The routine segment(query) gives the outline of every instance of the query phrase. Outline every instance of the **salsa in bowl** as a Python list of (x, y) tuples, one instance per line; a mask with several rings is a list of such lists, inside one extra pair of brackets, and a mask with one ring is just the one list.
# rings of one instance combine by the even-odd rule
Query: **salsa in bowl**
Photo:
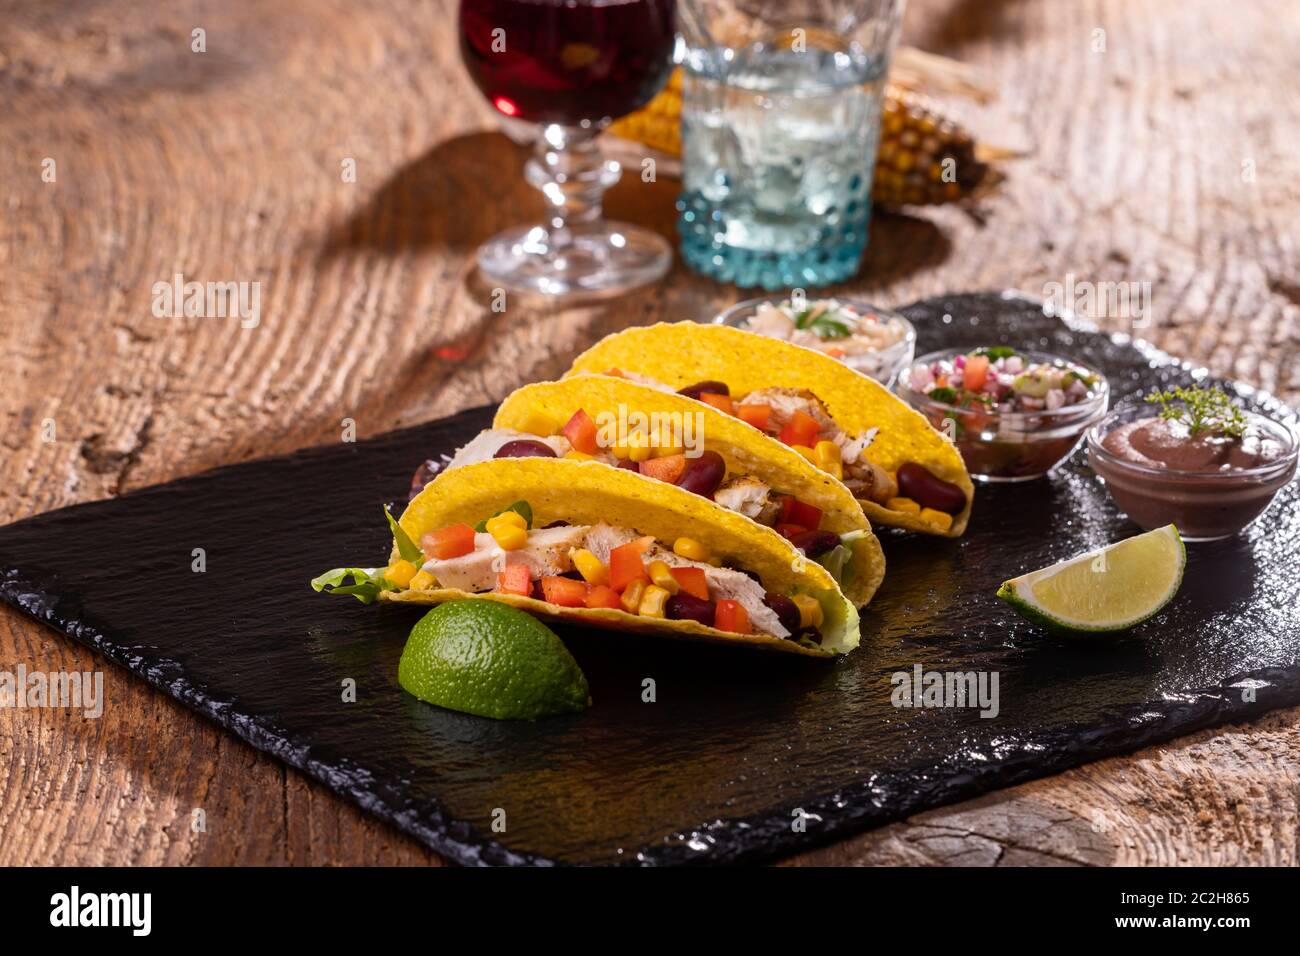
[(1062, 356), (999, 345), (973, 349), (948, 349), (927, 354), (902, 371), (895, 391), (928, 419), (933, 427), (949, 436), (957, 446), (973, 479), (994, 482), (1021, 481), (1042, 477), (1074, 450), (1085, 432), (1105, 415), (1109, 400), (1109, 386), (1101, 372)]
[(790, 298), (770, 297), (742, 301), (719, 314), (713, 321), (820, 351), (843, 362), (855, 370), (887, 386), (892, 386), (899, 372), (914, 357), (916, 333), (911, 323), (901, 315), (861, 302), (828, 298), (795, 303)]

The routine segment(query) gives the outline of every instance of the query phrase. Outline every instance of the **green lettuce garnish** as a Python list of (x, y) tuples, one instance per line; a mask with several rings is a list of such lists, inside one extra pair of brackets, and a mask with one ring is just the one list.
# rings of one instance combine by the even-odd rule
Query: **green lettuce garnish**
[[(371, 604), (382, 591), (398, 589), (383, 576), (384, 569), (372, 569), (348, 567), (332, 569), (311, 580), (311, 587), (318, 592), (354, 596), (364, 604)], [(418, 566), (424, 564), (424, 556), (420, 547), (416, 545), (385, 506), (384, 513), (392, 533), (400, 557)], [(352, 583), (345, 583), (350, 578)]]
[[(364, 604), (370, 604), (376, 599), (381, 591), (394, 589), (393, 585), (384, 578), (382, 569), (348, 568), (335, 568), (311, 580), (311, 586), (315, 591), (331, 594), (352, 595)], [(350, 577), (353, 583), (349, 584), (343, 582)]]
[(851, 583), (855, 577), (856, 568), (854, 563), (852, 547), (855, 542), (866, 537), (868, 532), (857, 530), (841, 534), (841, 543), (813, 559), (826, 569), (841, 587)]
[(412, 541), (386, 506), (384, 512), (393, 534), (398, 551), (402, 559), (418, 564), (423, 564), (423, 553), (420, 547)]

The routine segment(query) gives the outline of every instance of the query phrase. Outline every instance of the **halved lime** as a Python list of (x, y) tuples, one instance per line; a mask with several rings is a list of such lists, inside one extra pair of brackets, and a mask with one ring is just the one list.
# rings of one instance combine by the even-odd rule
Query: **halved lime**
[(399, 661), (398, 680), (403, 688), (420, 699), (444, 708), (497, 719), (530, 719), (562, 713), (582, 712), (590, 703), (588, 683), (579, 666), (556, 635), (540, 621), (519, 610), (491, 600), (464, 600), (444, 603), (429, 612), (415, 624)]
[(1175, 527), (1171, 524), (1004, 582), (996, 594), (1029, 620), (1060, 631), (1094, 633), (1124, 631), (1155, 615), (1174, 597), (1181, 583), (1186, 561), (1185, 548)]

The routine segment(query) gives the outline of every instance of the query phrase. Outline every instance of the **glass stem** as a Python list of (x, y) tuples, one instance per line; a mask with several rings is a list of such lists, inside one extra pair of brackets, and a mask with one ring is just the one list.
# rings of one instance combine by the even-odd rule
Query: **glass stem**
[(619, 164), (602, 156), (597, 141), (599, 130), (550, 124), (542, 127), (532, 156), (524, 167), (527, 181), (542, 192), (546, 203), (550, 247), (554, 250), (571, 244), (574, 236), (602, 218), (602, 194), (620, 178)]

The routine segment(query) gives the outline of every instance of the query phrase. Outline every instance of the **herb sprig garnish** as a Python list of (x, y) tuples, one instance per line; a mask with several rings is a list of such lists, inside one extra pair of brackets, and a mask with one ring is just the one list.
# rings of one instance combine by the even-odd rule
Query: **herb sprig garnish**
[(823, 339), (838, 339), (847, 337), (852, 334), (852, 328), (844, 321), (836, 317), (834, 313), (822, 306), (813, 306), (801, 311), (794, 319), (795, 327), (801, 330), (810, 330)]
[(1241, 438), (1245, 431), (1248, 423), (1240, 407), (1232, 403), (1228, 396), (1219, 388), (1177, 387), (1169, 390), (1155, 392), (1146, 398), (1147, 404), (1160, 404), (1160, 418), (1183, 424), (1193, 438), (1201, 432), (1216, 432), (1232, 438)]

